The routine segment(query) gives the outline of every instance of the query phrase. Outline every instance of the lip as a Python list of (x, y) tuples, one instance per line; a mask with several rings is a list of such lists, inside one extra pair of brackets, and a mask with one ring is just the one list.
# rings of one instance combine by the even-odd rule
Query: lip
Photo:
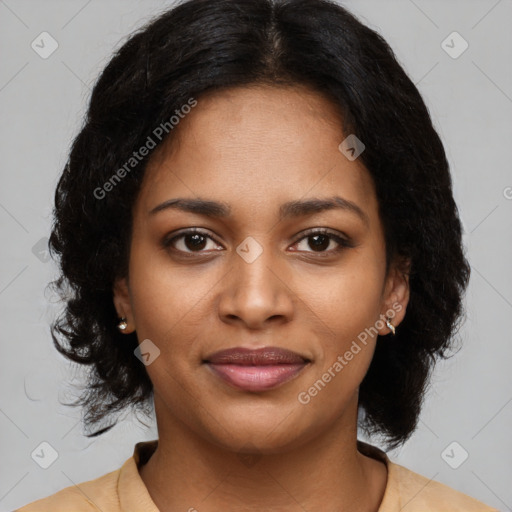
[(260, 349), (251, 349), (240, 347), (223, 350), (210, 355), (204, 362), (216, 375), (232, 386), (238, 389), (255, 392), (273, 389), (289, 381), (295, 377), (309, 364), (310, 360), (294, 352), (277, 347), (264, 347)]
[(264, 347), (257, 349), (252, 349), (241, 347), (234, 347), (236, 348), (227, 349), (216, 352), (207, 357), (205, 361), (212, 364), (231, 364), (253, 366), (257, 366), (283, 364), (302, 364), (309, 361), (308, 359), (295, 352), (285, 349), (277, 347)]

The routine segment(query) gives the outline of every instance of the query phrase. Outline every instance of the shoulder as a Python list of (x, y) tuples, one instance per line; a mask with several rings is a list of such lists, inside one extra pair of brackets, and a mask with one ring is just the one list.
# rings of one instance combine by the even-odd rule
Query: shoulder
[[(429, 479), (398, 464), (388, 462), (388, 485), (384, 498), (391, 500), (392, 493), (394, 500), (398, 499), (401, 508), (407, 506), (407, 512), (422, 512), (442, 510), (446, 512), (499, 512), (498, 510), (483, 503), (463, 493), (434, 480)], [(387, 508), (382, 511), (387, 512)]]
[(14, 512), (46, 512), (51, 510), (53, 512), (74, 512), (109, 511), (116, 512), (121, 510), (118, 497), (117, 486), (121, 469), (118, 469), (92, 480), (67, 487), (54, 494), (30, 503), (22, 507), (15, 510)]
[(13, 512), (120, 512), (124, 510), (143, 510), (149, 512), (158, 512), (138, 471), (139, 464), (145, 464), (157, 446), (158, 440), (138, 442), (135, 446), (133, 455), (125, 461), (121, 467), (98, 478), (67, 487), (52, 495), (30, 503)]
[(499, 512), (498, 510), (483, 503), (470, 496), (410, 470), (403, 466), (392, 462), (384, 451), (377, 447), (358, 440), (358, 450), (365, 455), (381, 461), (387, 466), (388, 472), (387, 483), (382, 501), (378, 512), (398, 512), (405, 509), (409, 512)]

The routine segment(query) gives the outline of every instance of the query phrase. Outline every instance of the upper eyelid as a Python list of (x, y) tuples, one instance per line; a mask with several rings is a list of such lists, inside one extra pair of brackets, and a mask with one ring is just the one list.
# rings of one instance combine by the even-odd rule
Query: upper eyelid
[(346, 238), (348, 241), (349, 237), (342, 232), (328, 228), (308, 228), (299, 235), (298, 236), (297, 240), (300, 240), (305, 237), (314, 235), (318, 233), (328, 235), (337, 236), (341, 238)]

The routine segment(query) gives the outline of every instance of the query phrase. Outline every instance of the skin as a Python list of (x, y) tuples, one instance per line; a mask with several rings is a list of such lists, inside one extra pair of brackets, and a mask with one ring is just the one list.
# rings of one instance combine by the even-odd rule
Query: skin
[[(309, 389), (348, 349), (360, 333), (384, 317), (388, 309), (402, 307), (392, 320), (396, 327), (402, 321), (409, 297), (409, 280), (394, 260), (386, 275), (385, 242), (373, 181), (359, 159), (350, 162), (337, 148), (348, 134), (343, 135), (341, 118), (328, 99), (302, 86), (287, 87), (253, 86), (206, 94), (173, 132), (174, 139), (153, 155), (132, 213), (134, 218), (128, 278), (116, 281), (113, 298), (119, 316), (128, 318), (127, 334), (136, 330), (139, 341), (150, 339), (161, 353), (146, 369), (154, 386), (154, 398), (159, 437), (158, 449), (139, 473), (159, 510), (238, 511), (378, 511), (387, 483), (386, 465), (356, 451), (358, 388), (370, 364), (376, 344), (387, 340), (370, 336), (366, 345), (306, 406), (298, 401), (298, 394)], [(214, 375), (202, 361), (215, 351), (240, 346), (255, 348), (273, 345), (295, 351), (312, 361), (301, 373), (278, 388), (257, 393), (235, 389)], [(347, 209), (333, 209), (280, 219), (278, 207), (289, 201), (337, 196), (357, 204), (366, 219)], [(168, 208), (151, 215), (150, 210), (173, 198), (198, 198), (221, 202), (232, 208), (227, 217), (214, 217)], [(248, 236), (259, 242), (263, 254), (249, 264), (235, 251)], [(319, 250), (308, 232), (323, 228), (350, 240), (352, 246), (344, 247), (328, 236)], [(161, 241), (195, 227), (209, 235), (196, 246), (192, 237), (179, 238), (166, 249)], [(389, 335), (389, 328), (380, 324), (379, 335)]]

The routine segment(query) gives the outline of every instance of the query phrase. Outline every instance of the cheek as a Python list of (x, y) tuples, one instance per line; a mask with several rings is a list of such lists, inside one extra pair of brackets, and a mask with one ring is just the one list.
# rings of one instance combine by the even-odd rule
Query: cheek
[(336, 337), (338, 343), (354, 336), (376, 322), (379, 318), (382, 302), (382, 289), (384, 277), (385, 267), (370, 259), (365, 260), (357, 255), (353, 257), (354, 262), (335, 270), (315, 277), (314, 284), (301, 285), (298, 292), (310, 307), (310, 311), (321, 320), (326, 332)]
[[(182, 361), (199, 359), (199, 353), (195, 341), (199, 337), (199, 329), (204, 329), (205, 323), (209, 321), (203, 310), (213, 283), (209, 272), (203, 273), (201, 278), (190, 268), (181, 267), (179, 270), (171, 265), (165, 251), (146, 250), (142, 247), (134, 247), (130, 264), (130, 285), (132, 293), (133, 312), (139, 343), (148, 338), (159, 348), (162, 357), (169, 366), (179, 365)], [(147, 367), (150, 373), (153, 368)]]
[(379, 317), (379, 295), (376, 291), (378, 282), (369, 281), (366, 286), (360, 286), (355, 289), (345, 286), (337, 288), (333, 285), (332, 300), (323, 302), (316, 309), (326, 321), (320, 322), (322, 331), (316, 333), (318, 341), (314, 371), (295, 396), (297, 401), (308, 415), (316, 418), (316, 423), (327, 425), (340, 416), (354, 397), (369, 368), (374, 353), (377, 337), (375, 325)]
[(195, 310), (200, 308), (215, 280), (215, 271), (211, 272), (194, 265), (178, 264), (172, 261), (166, 250), (158, 247), (146, 240), (139, 242), (134, 238), (130, 262), (130, 284), (135, 318), (138, 332), (159, 330), (165, 332), (171, 330), (173, 326), (190, 315)]
[(318, 405), (326, 400), (333, 404), (343, 404), (355, 391), (364, 377), (372, 359), (377, 338), (378, 322), (380, 318), (382, 297), (381, 292), (385, 269), (385, 263), (380, 264), (371, 258), (366, 259), (356, 254), (353, 264), (348, 264), (343, 268), (315, 280), (315, 286), (303, 287), (300, 293), (308, 304), (311, 317), (311, 324), (315, 324), (315, 334), (317, 342), (315, 375), (310, 384), (315, 387), (302, 390), (312, 397), (322, 394), (323, 399), (315, 399)]

